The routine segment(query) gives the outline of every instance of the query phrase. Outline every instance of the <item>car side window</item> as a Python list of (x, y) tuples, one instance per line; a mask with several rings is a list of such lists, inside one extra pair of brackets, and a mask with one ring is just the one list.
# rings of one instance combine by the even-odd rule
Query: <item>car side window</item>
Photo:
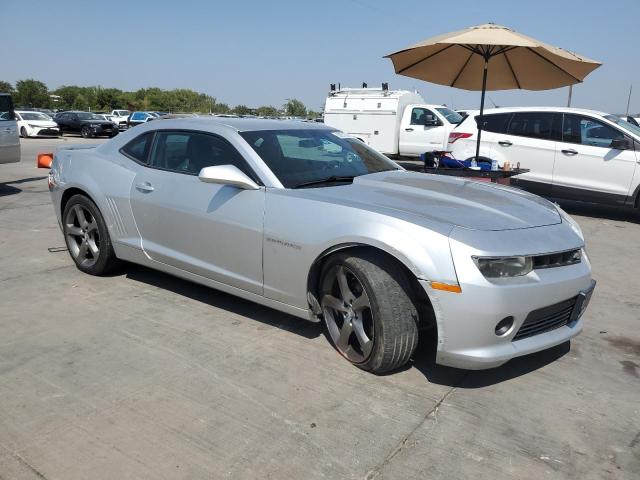
[[(506, 133), (506, 129), (508, 121), (512, 113), (501, 113), (499, 114), (493, 114), (483, 115), (482, 130), (495, 133)], [(480, 124), (480, 116), (475, 116), (476, 124)]]
[(0, 121), (10, 121), (15, 119), (14, 108), (11, 96), (7, 95), (0, 95)]
[(149, 153), (153, 138), (153, 132), (148, 132), (141, 135), (132, 140), (123, 147), (121, 148), (121, 152), (127, 156), (143, 164), (148, 164)]
[(552, 128), (553, 124), (553, 112), (515, 112), (512, 117), (507, 128), (507, 134), (532, 138), (547, 140), (551, 139)]
[(565, 142), (606, 148), (610, 148), (613, 140), (618, 139), (624, 139), (625, 135), (620, 131), (610, 126), (589, 117), (572, 114), (565, 114), (563, 125), (563, 141)]
[(187, 174), (198, 175), (201, 169), (209, 166), (234, 165), (252, 179), (256, 180), (256, 176), (233, 146), (225, 140), (215, 135), (197, 132), (173, 131), (158, 131), (152, 149), (150, 166), (157, 168)]

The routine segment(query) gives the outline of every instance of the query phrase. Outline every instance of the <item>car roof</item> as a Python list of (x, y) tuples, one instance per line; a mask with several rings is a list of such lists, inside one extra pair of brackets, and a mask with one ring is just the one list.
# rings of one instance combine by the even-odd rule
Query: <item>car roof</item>
[[(174, 128), (182, 128), (205, 129), (212, 124), (227, 126), (239, 132), (250, 131), (275, 130), (298, 130), (302, 129), (329, 130), (335, 130), (319, 122), (307, 122), (300, 120), (261, 119), (257, 118), (238, 118), (224, 117), (206, 116), (204, 117), (196, 117), (169, 119), (157, 119), (161, 122), (167, 122), (167, 126)], [(154, 126), (159, 125), (155, 121), (151, 122)]]
[(569, 113), (586, 114), (600, 116), (610, 115), (608, 113), (594, 110), (571, 107), (546, 107), (531, 106), (527, 107), (505, 107), (485, 109), (483, 114), (487, 115), (493, 113), (508, 113), (525, 111), (526, 112), (547, 112)]

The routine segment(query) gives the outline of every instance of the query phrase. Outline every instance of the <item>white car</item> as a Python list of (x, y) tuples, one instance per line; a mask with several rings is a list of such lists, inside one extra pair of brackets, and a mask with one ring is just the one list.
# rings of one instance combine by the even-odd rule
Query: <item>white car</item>
[(131, 112), (128, 110), (121, 109), (112, 110), (111, 115), (112, 119), (109, 119), (118, 125), (119, 130), (125, 130), (128, 128), (128, 124), (127, 120)]
[[(640, 190), (640, 128), (614, 115), (585, 109), (554, 107), (517, 107), (485, 110), (481, 140), (480, 157), (495, 160), (502, 166), (508, 160), (514, 168), (519, 164), (531, 172), (513, 177), (512, 184), (541, 195), (589, 202), (638, 207)], [(461, 160), (471, 159), (475, 154), (479, 113), (466, 118), (449, 136), (449, 149), (455, 158)]]
[(61, 132), (57, 123), (50, 117), (43, 113), (35, 111), (18, 111), (15, 112), (19, 132), (21, 137), (24, 138), (39, 136), (60, 136)]

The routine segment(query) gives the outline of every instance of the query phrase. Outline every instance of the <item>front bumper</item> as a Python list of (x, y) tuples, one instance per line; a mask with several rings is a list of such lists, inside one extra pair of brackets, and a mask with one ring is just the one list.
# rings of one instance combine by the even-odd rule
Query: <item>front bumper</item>
[(32, 136), (60, 136), (60, 131), (59, 127), (29, 127), (29, 134)]
[[(524, 276), (508, 278), (488, 279), (483, 276), (470, 258), (479, 251), (453, 238), (450, 242), (461, 293), (446, 292), (432, 289), (428, 281), (421, 282), (432, 302), (438, 326), (438, 345), (436, 363), (466, 369), (485, 369), (499, 366), (512, 358), (544, 350), (565, 342), (579, 334), (583, 327), (581, 316), (584, 311), (579, 304), (571, 309), (571, 319), (565, 309), (561, 322), (554, 324), (555, 316), (542, 320), (551, 322), (552, 329), (538, 328), (535, 334), (515, 338), (523, 324), (529, 317), (528, 328), (532, 319), (540, 318), (540, 313), (549, 310), (555, 315), (552, 307), (570, 300), (577, 304), (595, 284), (591, 277), (591, 266), (588, 256), (584, 252), (581, 263), (553, 268), (537, 269)], [(524, 246), (533, 254), (560, 251), (576, 248), (576, 242), (581, 242), (559, 226), (522, 231), (486, 233), (488, 244), (495, 244), (507, 236), (507, 245)], [(496, 325), (508, 316), (513, 316), (513, 325), (502, 335), (496, 335)], [(482, 253), (493, 254), (486, 250), (486, 245)]]

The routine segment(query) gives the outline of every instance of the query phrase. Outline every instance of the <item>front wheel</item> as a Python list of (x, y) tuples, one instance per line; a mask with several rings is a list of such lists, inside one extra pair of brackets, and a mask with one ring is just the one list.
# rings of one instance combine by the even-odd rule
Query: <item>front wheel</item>
[(92, 135), (90, 128), (87, 126), (83, 126), (81, 129), (81, 136), (84, 138), (90, 138)]
[(20, 136), (23, 138), (27, 138), (28, 136), (27, 132), (25, 127), (21, 127), (20, 130)]
[(409, 284), (405, 274), (396, 263), (383, 257), (364, 252), (360, 255), (338, 254), (328, 260), (323, 269), (321, 280), (320, 299), (324, 320), (331, 340), (341, 355), (358, 367), (374, 373), (381, 373), (398, 368), (408, 362), (418, 343), (418, 313), (411, 296)]
[(64, 208), (63, 217), (63, 232), (68, 250), (74, 262), (79, 270), (92, 275), (101, 275), (107, 273), (117, 266), (119, 262), (115, 255), (104, 219), (96, 205), (86, 196), (78, 194), (71, 197)]

